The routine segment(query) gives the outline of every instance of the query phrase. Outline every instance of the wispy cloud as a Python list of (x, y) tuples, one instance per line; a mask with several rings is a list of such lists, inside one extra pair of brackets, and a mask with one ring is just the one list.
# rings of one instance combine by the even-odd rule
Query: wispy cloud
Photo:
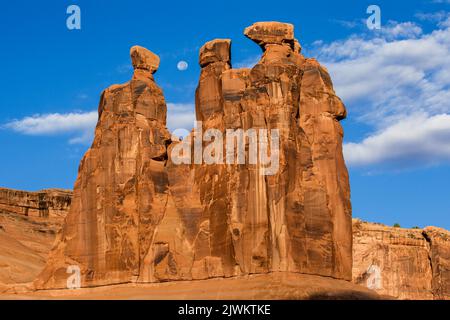
[(120, 74), (124, 74), (131, 73), (133, 70), (133, 68), (130, 62), (119, 65), (119, 66), (116, 67), (116, 72)]
[(233, 64), (233, 68), (237, 68), (235, 69), (242, 68), (252, 68), (258, 63), (261, 58), (261, 54), (255, 56), (253, 56), (237, 62)]
[(415, 17), (422, 21), (424, 21), (435, 22), (433, 23), (444, 21), (447, 16), (447, 12), (443, 11), (439, 11), (437, 12), (428, 13), (420, 12), (415, 14)]
[[(63, 134), (69, 136), (69, 144), (89, 144), (92, 142), (95, 128), (98, 118), (98, 111), (90, 111), (88, 112), (76, 112), (64, 113), (40, 114), (29, 116), (19, 119), (13, 120), (3, 125), (2, 128), (14, 131), (20, 134), (36, 136), (53, 136)], [(167, 103), (168, 113), (168, 128), (172, 131), (176, 129), (184, 129), (190, 131), (194, 124), (195, 117), (194, 104), (184, 103)]]
[(32, 135), (37, 136), (48, 135), (71, 134), (73, 137), (68, 141), (71, 143), (88, 143), (92, 140), (93, 130), (97, 121), (98, 115), (97, 111), (92, 111), (90, 112), (75, 112), (63, 114), (57, 113), (29, 116), (6, 123), (3, 127), (25, 135)]
[(82, 100), (88, 99), (89, 97), (89, 95), (85, 93), (81, 93), (77, 94), (76, 98)]
[(315, 52), (330, 71), (335, 84), (336, 91), (346, 102), (350, 116), (373, 127), (373, 131), (369, 137), (359, 142), (345, 144), (345, 156), (350, 165), (366, 166), (389, 163), (405, 166), (408, 161), (416, 165), (445, 162), (450, 162), (448, 155), (449, 143), (438, 137), (450, 137), (450, 51), (450, 18), (448, 14), (436, 20), (435, 30), (429, 33), (424, 33), (421, 27), (413, 22), (398, 23), (391, 21), (380, 31), (354, 34), (348, 38), (330, 43), (317, 42)]
[(335, 23), (345, 28), (352, 29), (358, 27), (364, 26), (366, 22), (366, 20), (362, 19), (347, 20), (337, 19), (331, 19), (331, 22)]
[(430, 116), (423, 114), (417, 114), (404, 119), (381, 131), (373, 134), (359, 143), (347, 143), (344, 147), (345, 158), (348, 164), (352, 166), (363, 166), (379, 164), (383, 164), (389, 167), (397, 167), (408, 168), (423, 165), (432, 165), (450, 161), (450, 114), (445, 114)]
[(168, 111), (167, 114), (167, 125), (169, 130), (173, 131), (177, 129), (184, 129), (189, 131), (193, 128), (195, 119), (195, 105), (191, 103), (168, 103), (167, 106)]

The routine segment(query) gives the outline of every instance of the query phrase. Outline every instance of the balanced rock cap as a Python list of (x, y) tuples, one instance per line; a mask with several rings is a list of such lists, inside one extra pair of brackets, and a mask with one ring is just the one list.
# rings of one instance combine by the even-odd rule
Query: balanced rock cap
[(144, 70), (148, 71), (152, 73), (156, 72), (160, 63), (160, 57), (149, 50), (143, 47), (139, 46), (134, 46), (130, 49), (130, 53), (132, 64), (134, 69)]
[(230, 57), (231, 39), (215, 39), (206, 43), (200, 48), (199, 61), (202, 68), (209, 64), (215, 62), (230, 62)]
[(266, 44), (279, 44), (288, 43), (292, 44), (294, 41), (294, 26), (288, 23), (274, 22), (257, 22), (252, 25), (248, 27), (244, 30), (244, 35), (246, 36), (258, 44), (264, 49)]

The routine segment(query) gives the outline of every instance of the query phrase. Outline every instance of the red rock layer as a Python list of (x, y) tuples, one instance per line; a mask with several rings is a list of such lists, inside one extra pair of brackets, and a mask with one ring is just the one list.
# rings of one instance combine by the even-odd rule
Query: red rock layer
[(29, 192), (4, 188), (0, 188), (0, 211), (18, 214), (18, 215), (34, 217), (65, 217), (66, 214), (70, 206), (71, 200), (71, 191), (55, 189), (43, 190), (36, 192)]
[(402, 299), (450, 299), (450, 232), (440, 228), (430, 227), (423, 229), (407, 229), (388, 227), (383, 225), (363, 222), (359, 220), (354, 220), (353, 229), (353, 283), (364, 285), (375, 290), (381, 294), (393, 296)]
[(53, 189), (36, 192), (30, 192), (0, 188), (0, 285), (11, 285), (33, 281), (45, 265), (48, 254), (52, 247), (56, 235), (60, 230), (71, 203), (71, 191)]

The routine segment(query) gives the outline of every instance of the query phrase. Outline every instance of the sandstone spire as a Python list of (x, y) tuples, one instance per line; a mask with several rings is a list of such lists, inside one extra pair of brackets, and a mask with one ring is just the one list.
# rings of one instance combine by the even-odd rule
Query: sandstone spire
[(125, 84), (111, 86), (102, 93), (99, 108), (99, 118), (95, 133), (94, 142), (81, 161), (78, 177), (74, 189), (73, 201), (58, 244), (49, 258), (47, 266), (37, 281), (37, 286), (52, 287), (65, 287), (67, 277), (66, 270), (69, 265), (76, 265), (81, 269), (83, 286), (125, 282), (138, 278), (140, 272), (145, 266), (145, 261), (152, 239), (152, 233), (155, 227), (164, 216), (164, 211), (167, 200), (167, 177), (164, 166), (167, 157), (166, 146), (170, 138), (169, 133), (165, 127), (166, 115), (166, 106), (162, 92), (150, 75), (157, 70), (159, 59), (156, 55), (141, 47), (133, 47), (130, 52), (135, 71), (132, 80)]
[[(277, 173), (271, 176), (260, 176), (258, 167), (247, 165), (240, 166), (194, 167), (197, 185), (205, 186), (204, 205), (205, 218), (208, 222), (212, 257), (219, 261), (225, 275), (230, 275), (276, 271), (290, 271), (325, 275), (347, 279), (351, 279), (351, 214), (348, 176), (342, 154), (342, 129), (337, 121), (345, 117), (345, 107), (334, 93), (327, 71), (312, 60), (305, 59), (300, 53), (300, 44), (294, 39), (293, 25), (275, 22), (259, 22), (245, 29), (245, 35), (261, 46), (264, 51), (262, 58), (252, 69), (230, 69), (228, 64), (218, 60), (210, 65), (203, 65), (197, 92), (196, 108), (197, 120), (203, 120), (203, 128), (219, 128), (224, 132), (230, 128), (280, 130), (280, 167)], [(203, 50), (212, 44), (221, 42), (215, 39), (204, 46)]]
[(200, 50), (199, 61), (201, 72), (196, 94), (196, 118), (203, 122), (203, 129), (213, 129), (225, 135), (228, 129), (257, 130), (259, 139), (269, 140), (273, 132), (279, 132), (279, 150), (271, 144), (270, 151), (277, 155), (278, 168), (268, 176), (262, 174), (266, 169), (260, 164), (208, 164), (200, 158), (200, 163), (175, 164), (171, 152), (180, 142), (171, 141), (166, 125), (166, 107), (161, 89), (155, 83), (152, 75), (158, 68), (160, 58), (142, 47), (132, 47), (131, 56), (135, 71), (131, 81), (122, 85), (115, 85), (105, 90), (100, 101), (98, 122), (93, 144), (82, 160), (74, 190), (74, 200), (58, 245), (53, 252), (47, 266), (36, 283), (38, 287), (65, 287), (67, 265), (80, 265), (83, 286), (139, 281), (145, 282), (199, 279), (281, 271), (315, 274), (351, 280), (351, 212), (348, 176), (342, 154), (342, 129), (338, 121), (345, 117), (345, 107), (335, 94), (327, 71), (314, 60), (306, 59), (300, 54), (301, 47), (294, 37), (293, 25), (276, 22), (259, 22), (246, 29), (244, 34), (262, 47), (264, 51), (260, 61), (251, 69), (231, 69), (230, 39), (217, 39), (206, 43)]

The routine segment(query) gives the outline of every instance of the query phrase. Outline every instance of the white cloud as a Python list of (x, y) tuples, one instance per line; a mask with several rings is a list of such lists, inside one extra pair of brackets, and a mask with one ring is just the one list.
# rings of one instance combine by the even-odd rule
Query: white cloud
[[(341, 96), (348, 105), (350, 111), (361, 119), (370, 123), (383, 124), (390, 124), (389, 119), (397, 120), (399, 116), (406, 116), (416, 112), (424, 112), (432, 114), (444, 113), (450, 111), (449, 101), (450, 71), (450, 27), (441, 27), (429, 34), (421, 34), (413, 23), (401, 23), (396, 26), (392, 25), (384, 31), (369, 39), (366, 35), (354, 35), (347, 39), (323, 45), (317, 49), (320, 60), (328, 67), (334, 82), (337, 94)], [(407, 39), (403, 39), (405, 35), (409, 35)], [(364, 108), (358, 107), (364, 104)]]
[(450, 114), (435, 115), (430, 117), (424, 114), (416, 114), (405, 119), (385, 129), (370, 136), (359, 143), (349, 143), (345, 144), (344, 149), (345, 158), (347, 163), (352, 166), (364, 166), (378, 164), (383, 164), (398, 167), (409, 167), (419, 165), (432, 165), (450, 161)]
[(58, 113), (29, 116), (19, 120), (14, 120), (4, 125), (4, 128), (10, 129), (16, 132), (28, 135), (54, 135), (67, 133), (76, 135), (68, 141), (71, 143), (88, 143), (92, 140), (93, 132), (97, 121), (98, 115), (97, 111), (92, 111), (90, 112), (78, 112), (62, 114)]
[[(380, 31), (381, 35), (388, 39), (411, 38), (416, 38), (422, 34), (422, 28), (413, 22), (408, 22), (398, 23), (394, 21), (389, 21), (386, 26), (383, 26)], [(374, 31), (377, 32), (377, 30)]]
[[(367, 32), (327, 44), (317, 43), (315, 53), (330, 72), (335, 85), (336, 92), (345, 102), (349, 111), (349, 116), (372, 127), (374, 131), (369, 137), (358, 143), (349, 143), (345, 145), (346, 159), (350, 165), (372, 165), (387, 162), (405, 165), (404, 160), (408, 159), (418, 164), (425, 164), (450, 161), (448, 154), (448, 142), (435, 138), (435, 126), (439, 125), (439, 136), (450, 137), (450, 125), (442, 125), (443, 120), (450, 122), (450, 39), (450, 19), (448, 13), (444, 19), (436, 22), (435, 30), (429, 33), (423, 33), (421, 27), (412, 22), (399, 23), (391, 22), (380, 31), (376, 33)], [(403, 129), (407, 139), (400, 134)]]
[(439, 11), (437, 12), (428, 13), (420, 12), (415, 14), (415, 18), (416, 16), (419, 20), (433, 22), (440, 22), (446, 19), (447, 15), (448, 14), (444, 11)]
[[(21, 119), (10, 121), (1, 127), (12, 130), (21, 134), (39, 136), (51, 136), (65, 134), (70, 135), (69, 144), (89, 144), (92, 142), (95, 128), (98, 118), (98, 111), (92, 111), (90, 112), (74, 112), (62, 114), (58, 113), (28, 116)], [(194, 124), (195, 117), (194, 104), (168, 103), (167, 106), (168, 111), (167, 122), (169, 130), (173, 130), (182, 128), (190, 131)]]
[(367, 22), (363, 19), (348, 20), (336, 19), (331, 19), (330, 21), (339, 25), (345, 28), (352, 29), (361, 26)]
[(195, 105), (186, 103), (167, 103), (167, 125), (169, 130), (172, 131), (176, 129), (185, 129), (189, 131), (193, 128), (195, 119)]

